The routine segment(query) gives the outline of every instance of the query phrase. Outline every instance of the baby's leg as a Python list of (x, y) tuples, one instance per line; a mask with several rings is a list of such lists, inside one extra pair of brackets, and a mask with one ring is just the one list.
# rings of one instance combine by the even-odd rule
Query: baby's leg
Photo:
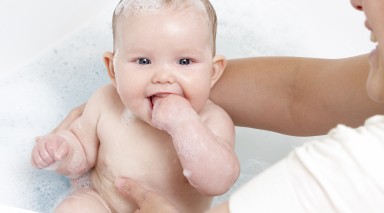
[(77, 190), (71, 194), (66, 198), (56, 207), (55, 212), (56, 213), (81, 212), (98, 213), (110, 213), (112, 212), (109, 208), (107, 204), (103, 199), (95, 190), (91, 189), (79, 189), (81, 190)]

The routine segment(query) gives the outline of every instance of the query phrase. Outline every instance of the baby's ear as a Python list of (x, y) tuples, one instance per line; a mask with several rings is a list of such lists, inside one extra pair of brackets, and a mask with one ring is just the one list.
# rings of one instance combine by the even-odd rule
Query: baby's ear
[(114, 66), (113, 60), (114, 58), (114, 54), (111, 52), (105, 52), (103, 55), (104, 62), (107, 69), (108, 73), (109, 76), (112, 81), (113, 84), (116, 88), (116, 82)]
[(226, 58), (225, 57), (220, 55), (216, 55), (213, 59), (213, 70), (211, 78), (211, 86), (212, 88), (221, 76), (226, 66), (227, 62)]

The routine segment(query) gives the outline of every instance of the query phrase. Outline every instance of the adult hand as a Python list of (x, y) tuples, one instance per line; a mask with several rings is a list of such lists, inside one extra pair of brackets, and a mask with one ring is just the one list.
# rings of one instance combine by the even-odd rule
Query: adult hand
[(139, 208), (133, 212), (136, 213), (150, 213), (154, 212), (159, 213), (180, 213), (176, 208), (170, 201), (156, 193), (152, 191), (146, 189), (140, 185), (128, 179), (120, 178), (115, 181), (115, 185), (122, 196), (136, 203)]

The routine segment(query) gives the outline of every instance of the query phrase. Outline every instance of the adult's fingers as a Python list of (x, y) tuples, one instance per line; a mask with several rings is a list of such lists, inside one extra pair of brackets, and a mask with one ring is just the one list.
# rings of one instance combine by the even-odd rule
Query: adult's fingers
[[(115, 184), (119, 192), (126, 198), (134, 202), (139, 206), (142, 204), (153, 198), (154, 195), (148, 194), (151, 193), (155, 193), (146, 189), (140, 185), (128, 179), (124, 179), (122, 178), (116, 180)], [(147, 196), (152, 196), (152, 198), (151, 197)]]
[(120, 193), (126, 198), (136, 203), (139, 209), (134, 212), (146, 213), (150, 213), (154, 212), (161, 213), (161, 212), (168, 213), (179, 213), (175, 206), (165, 198), (154, 192), (150, 190), (146, 189), (137, 183), (127, 179), (120, 178), (115, 181), (115, 185)]

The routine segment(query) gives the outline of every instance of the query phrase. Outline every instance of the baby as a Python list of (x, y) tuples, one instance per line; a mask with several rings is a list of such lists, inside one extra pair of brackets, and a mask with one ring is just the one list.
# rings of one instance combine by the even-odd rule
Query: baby
[(87, 103), (83, 114), (67, 129), (38, 138), (32, 153), (32, 164), (38, 168), (53, 168), (59, 173), (75, 179), (89, 172), (90, 187), (77, 189), (56, 207), (56, 212), (132, 212), (138, 207), (120, 196), (114, 185), (116, 178), (127, 177), (166, 197), (182, 212), (202, 212), (209, 208), (213, 196), (223, 194), (233, 185), (239, 174), (239, 163), (234, 151), (234, 124), (224, 110), (209, 100), (210, 90), (221, 76), (226, 64), (225, 57), (215, 55), (216, 26), (217, 24), (215, 11), (208, 0), (122, 0), (116, 8), (113, 19), (114, 51), (105, 53), (104, 59), (112, 84), (103, 87), (94, 93)]

